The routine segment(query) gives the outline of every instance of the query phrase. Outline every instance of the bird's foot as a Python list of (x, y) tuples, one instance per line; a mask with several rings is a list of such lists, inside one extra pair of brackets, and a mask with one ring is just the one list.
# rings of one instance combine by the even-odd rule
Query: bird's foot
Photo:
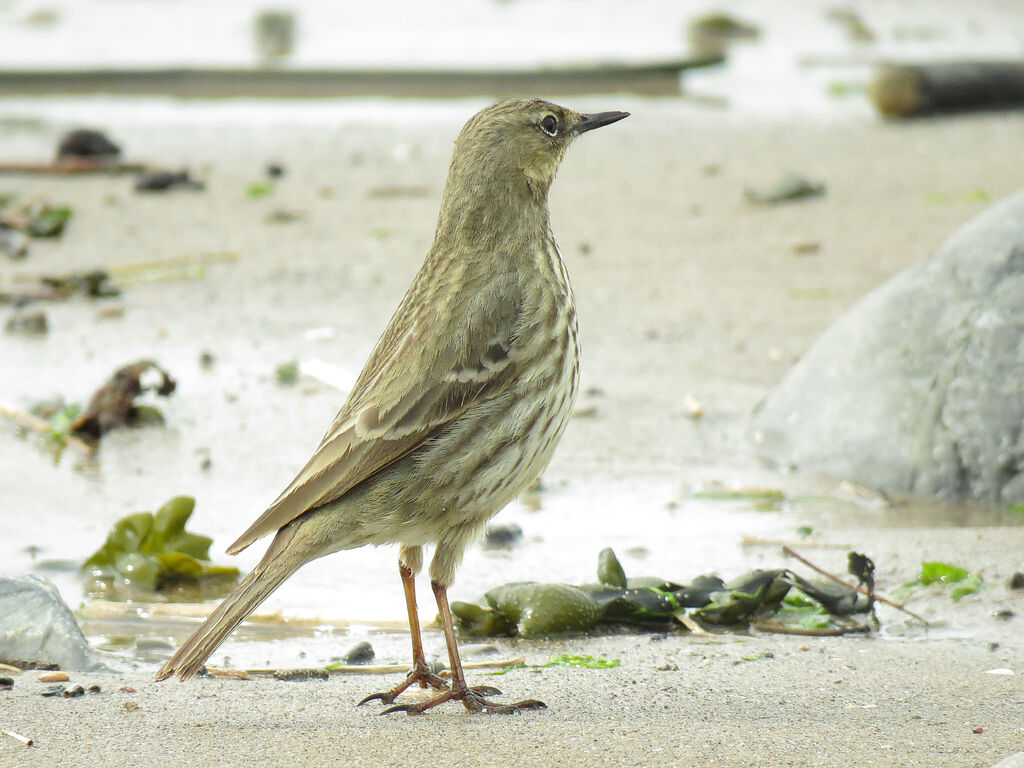
[(431, 687), (435, 689), (444, 691), (448, 690), (448, 684), (440, 677), (429, 669), (425, 662), (417, 662), (404, 680), (393, 688), (383, 692), (370, 694), (357, 703), (357, 707), (371, 701), (379, 700), (384, 704), (391, 704), (402, 693), (417, 682), (421, 688)]
[(449, 700), (461, 700), (468, 711), (489, 714), (513, 714), (527, 710), (546, 709), (546, 704), (537, 700), (525, 700), (512, 704), (504, 704), (490, 701), (484, 696), (500, 695), (501, 691), (489, 686), (478, 686), (472, 688), (450, 689), (426, 701), (414, 704), (406, 704), (393, 706), (379, 713), (383, 715), (398, 712), (405, 712), (410, 715), (418, 715)]

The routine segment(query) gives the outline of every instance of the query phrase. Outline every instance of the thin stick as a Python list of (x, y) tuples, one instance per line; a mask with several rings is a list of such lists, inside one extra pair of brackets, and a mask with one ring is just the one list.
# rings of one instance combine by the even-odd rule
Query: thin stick
[(10, 730), (3, 730), (2, 733), (20, 742), (25, 746), (33, 746), (33, 740), (25, 736)]
[[(12, 420), (27, 428), (43, 434), (54, 434), (51, 425), (46, 421), (34, 415), (17, 409), (7, 403), (0, 402), (0, 415)], [(94, 453), (95, 449), (87, 443), (71, 434), (53, 435), (56, 439), (66, 444), (74, 447), (88, 456)]]
[(705, 636), (711, 634), (704, 629), (697, 621), (683, 611), (681, 610), (673, 614), (694, 636)]
[[(525, 664), (525, 657), (520, 656), (512, 659), (477, 662), (462, 662), (463, 670), (476, 669), (498, 668), (503, 669), (507, 667), (521, 666)], [(451, 672), (450, 669), (442, 669), (438, 674), (442, 677), (450, 676)]]
[(762, 545), (782, 546), (797, 545), (804, 547), (848, 549), (850, 545), (842, 543), (820, 542), (812, 540), (804, 541), (796, 541), (744, 535), (741, 539), (741, 546)]
[(901, 604), (897, 603), (878, 593), (870, 591), (862, 586), (856, 586), (814, 564), (788, 546), (783, 546), (783, 552), (787, 555), (796, 559), (817, 572), (850, 589), (891, 606), (907, 614), (923, 623), (926, 627), (931, 625), (927, 620), (906, 608)]
[(788, 626), (771, 622), (756, 622), (752, 625), (755, 630), (784, 634), (810, 636), (837, 636), (854, 633), (862, 633), (872, 631), (868, 625), (858, 624), (848, 627), (822, 628), (805, 628)]
[[(408, 672), (409, 664), (379, 664), (377, 665), (342, 665), (327, 667), (322, 667), (330, 674), (344, 674), (348, 673), (365, 674), (384, 674)], [(283, 670), (274, 668), (224, 669), (206, 667), (206, 674), (213, 676), (240, 679), (249, 679), (249, 677), (271, 677)], [(512, 659), (465, 663), (462, 667), (469, 669), (503, 668), (518, 665), (525, 663), (525, 657), (518, 657)], [(441, 677), (450, 675), (450, 670), (445, 669), (438, 672)]]
[(53, 162), (0, 162), (0, 173), (10, 173), (44, 175), (69, 175), (97, 173), (117, 174), (126, 173), (136, 173), (144, 171), (147, 166), (141, 163), (114, 162), (114, 163), (83, 160), (65, 160)]

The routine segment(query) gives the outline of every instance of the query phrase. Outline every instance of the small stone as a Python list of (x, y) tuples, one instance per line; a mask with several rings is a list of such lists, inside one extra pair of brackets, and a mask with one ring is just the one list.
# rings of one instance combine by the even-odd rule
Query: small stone
[(79, 697), (85, 694), (85, 690), (82, 685), (77, 685), (69, 689), (62, 690), (61, 696), (67, 698)]
[(59, 684), (53, 685), (46, 688), (41, 692), (41, 696), (46, 697), (53, 697), (62, 695), (65, 689), (65, 686)]
[(514, 523), (496, 525), (488, 526), (485, 532), (482, 546), (486, 549), (497, 549), (508, 548), (522, 539), (523, 535), (522, 527)]
[(0, 677), (0, 691), (12, 690), (14, 685), (14, 680), (10, 677)]
[(39, 674), (37, 679), (41, 682), (55, 683), (58, 682), (67, 682), (69, 679), (68, 673), (61, 671), (50, 671)]
[(101, 693), (101, 688), (98, 684), (93, 684), (86, 689), (88, 694), (97, 694)]
[(358, 643), (345, 652), (341, 658), (342, 662), (349, 665), (364, 664), (372, 661), (375, 657), (375, 652), (371, 644), (367, 641), (363, 641)]
[(1016, 572), (1008, 579), (1007, 586), (1011, 589), (1016, 589), (1014, 590), (1024, 589), (1024, 572)]
[(136, 701), (129, 700), (122, 703), (122, 710), (127, 713), (140, 711), (141, 707)]
[(45, 312), (41, 309), (31, 309), (29, 310), (19, 310), (12, 313), (4, 324), (4, 331), (11, 334), (32, 335), (38, 336), (48, 334), (48, 322)]

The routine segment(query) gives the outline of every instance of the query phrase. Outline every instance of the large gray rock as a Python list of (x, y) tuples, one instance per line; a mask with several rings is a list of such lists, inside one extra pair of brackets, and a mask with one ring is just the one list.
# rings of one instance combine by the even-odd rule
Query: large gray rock
[(928, 261), (902, 271), (868, 295), (828, 329), (755, 412), (754, 437), (766, 455), (783, 464), (854, 480), (881, 489), (946, 498), (971, 497), (989, 501), (1024, 502), (1024, 191), (991, 206), (952, 235)]
[(0, 574), (0, 658), (56, 663), (64, 670), (87, 670), (101, 667), (70, 610), (63, 600), (54, 584), (48, 580), (34, 575), (10, 576)]

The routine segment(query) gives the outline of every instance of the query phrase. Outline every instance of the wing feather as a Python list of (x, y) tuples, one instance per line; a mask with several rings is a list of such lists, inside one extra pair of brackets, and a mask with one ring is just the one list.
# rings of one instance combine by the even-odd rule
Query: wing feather
[[(514, 273), (488, 278), (487, 289), (474, 296), (458, 296), (428, 315), (430, 322), (405, 322), (411, 306), (422, 300), (418, 287), (424, 274), (420, 273), (367, 362), (350, 395), (309, 461), (267, 510), (226, 550), (235, 554), (259, 538), (277, 530), (308, 511), (335, 500), (378, 471), (412, 451), (455, 420), (474, 403), (499, 395), (517, 376), (514, 349), (520, 331), (527, 294)], [(437, 344), (438, 334), (447, 343)]]

